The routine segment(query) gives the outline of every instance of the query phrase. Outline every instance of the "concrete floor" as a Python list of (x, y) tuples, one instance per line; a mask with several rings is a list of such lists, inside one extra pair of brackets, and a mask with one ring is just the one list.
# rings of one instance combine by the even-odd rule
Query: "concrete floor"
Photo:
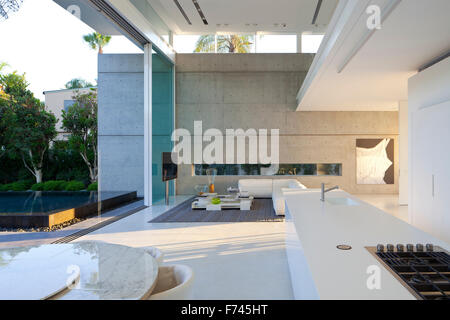
[[(95, 240), (134, 247), (155, 246), (165, 252), (165, 264), (185, 264), (191, 266), (195, 273), (195, 279), (194, 290), (196, 299), (289, 299), (293, 298), (284, 244), (284, 223), (267, 223), (263, 222), (255, 223), (171, 223), (153, 224), (147, 223), (168, 209), (165, 205), (156, 205), (147, 209), (128, 217), (77, 240), (78, 241)], [(177, 204), (186, 198), (177, 197)]]
[[(293, 297), (284, 243), (284, 223), (268, 223), (264, 222), (248, 223), (174, 223), (152, 224), (147, 222), (188, 198), (179, 195), (168, 207), (163, 204), (158, 204), (100, 229), (77, 240), (78, 241), (95, 240), (135, 247), (156, 246), (164, 252), (166, 264), (185, 264), (191, 266), (196, 274), (194, 287), (196, 299), (292, 299)], [(398, 207), (398, 197), (394, 195), (355, 195), (363, 200), (403, 220), (407, 219), (407, 207)], [(12, 246), (7, 240), (12, 236), (17, 237), (17, 235), (0, 234), (0, 246)]]

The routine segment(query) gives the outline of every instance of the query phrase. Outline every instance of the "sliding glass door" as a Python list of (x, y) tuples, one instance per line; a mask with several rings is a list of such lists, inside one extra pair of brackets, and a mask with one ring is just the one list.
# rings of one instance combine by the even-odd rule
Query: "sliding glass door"
[[(174, 65), (160, 53), (153, 51), (152, 58), (152, 192), (153, 204), (162, 201), (165, 195), (165, 184), (162, 180), (162, 152), (171, 152), (173, 145), (171, 140), (171, 136), (174, 129)], [(175, 186), (174, 181), (170, 181), (170, 195), (174, 195)]]

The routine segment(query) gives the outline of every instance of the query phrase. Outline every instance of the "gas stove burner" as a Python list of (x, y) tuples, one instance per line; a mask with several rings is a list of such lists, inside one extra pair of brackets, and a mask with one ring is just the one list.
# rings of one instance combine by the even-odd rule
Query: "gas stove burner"
[(411, 282), (415, 284), (422, 284), (426, 283), (426, 280), (424, 279), (422, 279), (416, 276), (412, 278), (411, 277), (410, 282)]
[(425, 261), (418, 259), (410, 259), (412, 260), (407, 261), (408, 264), (412, 266), (419, 265), (425, 265), (426, 263)]
[(367, 250), (371, 253), (418, 299), (431, 300), (450, 300), (450, 256), (447, 251), (439, 247), (436, 247), (431, 244), (421, 245), (423, 244), (407, 244), (406, 249), (402, 243), (395, 246), (391, 244), (385, 245), (380, 244), (375, 247), (368, 247)]

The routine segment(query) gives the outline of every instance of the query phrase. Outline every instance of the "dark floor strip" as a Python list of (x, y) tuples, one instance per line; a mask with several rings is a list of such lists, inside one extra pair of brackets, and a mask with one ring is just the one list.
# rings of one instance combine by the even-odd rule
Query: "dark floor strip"
[(125, 213), (118, 216), (112, 218), (108, 220), (97, 224), (93, 226), (75, 233), (71, 235), (52, 242), (52, 244), (59, 244), (68, 243), (75, 240), (104, 227), (118, 221), (134, 214), (138, 212), (147, 208), (148, 207), (143, 205), (136, 208), (130, 210)]

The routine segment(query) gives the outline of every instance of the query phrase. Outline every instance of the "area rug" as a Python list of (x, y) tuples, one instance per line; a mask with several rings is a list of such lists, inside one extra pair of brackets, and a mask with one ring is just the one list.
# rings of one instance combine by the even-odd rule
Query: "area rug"
[(151, 223), (171, 223), (194, 222), (263, 222), (280, 222), (284, 221), (284, 216), (277, 216), (273, 208), (272, 201), (271, 199), (255, 199), (251, 211), (229, 210), (217, 211), (217, 212), (202, 210), (194, 210), (190, 207), (194, 199), (195, 198), (191, 198), (154, 219), (148, 222)]

